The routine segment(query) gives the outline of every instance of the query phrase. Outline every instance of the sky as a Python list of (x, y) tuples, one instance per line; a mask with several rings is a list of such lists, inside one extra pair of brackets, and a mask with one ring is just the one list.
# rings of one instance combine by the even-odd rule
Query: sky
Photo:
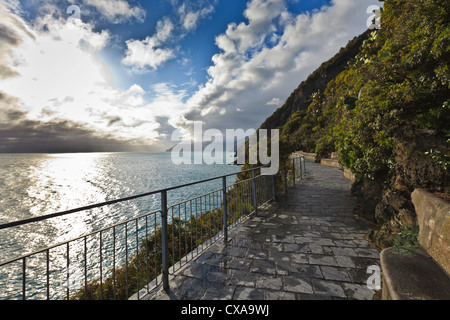
[(283, 104), (293, 90), (325, 61), (333, 56), (353, 38), (367, 30), (368, 6), (381, 5), (377, 0), (164, 0), (157, 1), (122, 0), (0, 0), (0, 152), (163, 151), (176, 143), (170, 139), (176, 129), (189, 139), (195, 121), (202, 121), (204, 130), (213, 128), (225, 133), (226, 129), (257, 129), (267, 117)]

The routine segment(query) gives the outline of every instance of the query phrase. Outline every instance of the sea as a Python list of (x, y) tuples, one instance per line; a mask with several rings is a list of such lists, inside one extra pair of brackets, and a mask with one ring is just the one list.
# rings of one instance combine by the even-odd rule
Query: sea
[[(193, 164), (175, 164), (172, 160), (170, 151), (160, 153), (87, 153), (43, 154), (0, 154), (0, 224), (51, 214), (102, 202), (128, 197), (166, 188), (238, 172), (242, 169), (232, 164), (234, 153), (222, 153), (223, 160), (213, 164)], [(160, 209), (160, 194), (149, 196), (104, 207), (71, 214), (60, 217), (16, 227), (0, 230), (0, 263), (37, 250), (72, 239), (99, 229)], [(222, 188), (222, 179), (217, 179), (212, 181), (168, 191), (168, 206)], [(20, 262), (16, 262), (16, 270), (8, 265), (0, 268), (0, 299), (20, 299), (20, 288), (11, 288), (21, 283), (22, 275), (16, 274), (20, 268)], [(31, 269), (36, 274), (45, 274), (45, 267), (42, 260)], [(236, 179), (236, 174), (227, 178), (227, 183), (232, 184)], [(27, 275), (27, 283), (32, 282), (31, 275)], [(41, 295), (34, 294), (36, 299), (45, 298)], [(193, 154), (192, 160), (203, 155)]]

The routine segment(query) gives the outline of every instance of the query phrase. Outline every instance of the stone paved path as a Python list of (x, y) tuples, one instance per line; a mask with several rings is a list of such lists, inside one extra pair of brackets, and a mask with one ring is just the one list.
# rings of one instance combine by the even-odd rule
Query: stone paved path
[(371, 274), (367, 273), (367, 268), (372, 265), (380, 265), (378, 251), (371, 249), (364, 237), (370, 229), (365, 222), (351, 215), (355, 203), (350, 194), (351, 182), (343, 177), (343, 172), (336, 168), (324, 166), (307, 161), (307, 177), (295, 186), (290, 188), (288, 196), (283, 196), (253, 217), (249, 219), (230, 231), (228, 244), (217, 242), (197, 258), (178, 271), (176, 276), (171, 278), (171, 291), (167, 293), (159, 289), (144, 299), (186, 299), (190, 300), (211, 299), (243, 300), (310, 299), (373, 299), (375, 291), (367, 288), (366, 282)]

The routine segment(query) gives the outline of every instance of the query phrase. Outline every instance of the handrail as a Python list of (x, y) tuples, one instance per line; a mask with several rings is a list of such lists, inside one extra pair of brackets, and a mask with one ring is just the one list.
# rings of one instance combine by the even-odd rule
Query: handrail
[(246, 172), (251, 171), (257, 170), (262, 168), (265, 166), (260, 166), (262, 167), (253, 168), (239, 171), (239, 172), (224, 175), (206, 179), (192, 182), (181, 185), (174, 186), (153, 191), (150, 192), (113, 200), (90, 205), (68, 210), (36, 217), (8, 223), (0, 224), (0, 230), (30, 223), (37, 222), (61, 216), (73, 213), (84, 211), (109, 205), (122, 202), (144, 197), (181, 188), (215, 180), (235, 175)]
[[(253, 213), (257, 214), (259, 205), (258, 200), (264, 193), (263, 202), (274, 200), (276, 195), (275, 175), (269, 175), (264, 185), (258, 186), (259, 177), (268, 176), (261, 174), (257, 176), (255, 172), (266, 166), (261, 166), (247, 169), (232, 173), (169, 187), (127, 197), (89, 205), (73, 209), (22, 220), (0, 224), (0, 230), (5, 229), (88, 210), (122, 202), (158, 194), (160, 195), (160, 208), (140, 216), (116, 223), (77, 237), (47, 247), (0, 263), (0, 267), (16, 262), (22, 261), (22, 299), (26, 299), (26, 277), (27, 259), (33, 255), (45, 253), (47, 261), (47, 270), (46, 274), (47, 284), (47, 299), (50, 298), (49, 284), (50, 274), (49, 269), (50, 249), (67, 245), (66, 253), (67, 265), (67, 283), (69, 278), (69, 243), (79, 240), (84, 240), (84, 258), (86, 263), (87, 255), (86, 241), (87, 237), (100, 233), (100, 287), (102, 276), (102, 258), (101, 254), (102, 240), (102, 233), (113, 229), (113, 241), (115, 241), (115, 228), (125, 224), (125, 231), (128, 224), (135, 223), (136, 233), (136, 246), (138, 246), (138, 219), (146, 219), (152, 214), (155, 218), (155, 223), (154, 227), (156, 232), (156, 216), (159, 215), (161, 233), (160, 237), (161, 251), (152, 253), (161, 255), (162, 269), (156, 279), (156, 283), (160, 277), (164, 289), (169, 289), (169, 237), (168, 232), (169, 210), (172, 210), (172, 221), (174, 210), (177, 206), (180, 212), (180, 206), (184, 205), (184, 210), (189, 202), (191, 211), (193, 202), (197, 205), (197, 198), (201, 201), (212, 194), (214, 199), (220, 200), (216, 205), (222, 208), (221, 217), (222, 222), (214, 222), (214, 229), (218, 225), (222, 231), (223, 240), (227, 243), (228, 233), (228, 215), (233, 214), (233, 208), (236, 204), (231, 203), (229, 209), (227, 195), (231, 187), (227, 185), (225, 178), (247, 172), (253, 173), (250, 178), (233, 184), (233, 187), (242, 183), (243, 188), (246, 188), (244, 202), (248, 204)], [(210, 192), (202, 195), (170, 205), (167, 202), (168, 191), (211, 181), (222, 179), (222, 188)], [(292, 164), (288, 163), (282, 169), (284, 173), (284, 177), (286, 192), (288, 183), (286, 170), (292, 170), (294, 186), (296, 178), (302, 178), (306, 171), (304, 157), (296, 155), (292, 158)], [(85, 275), (85, 291), (87, 286), (86, 264), (84, 269)], [(69, 287), (67, 287), (66, 299), (69, 299)], [(300, 177), (296, 177), (296, 170), (299, 170)], [(295, 163), (298, 158), (300, 161), (298, 167)], [(126, 274), (128, 282), (128, 268)], [(113, 275), (116, 270), (113, 266)], [(128, 296), (128, 283), (126, 288)], [(103, 291), (100, 291), (100, 299)], [(128, 252), (125, 257), (128, 259)], [(127, 240), (125, 235), (125, 245)]]

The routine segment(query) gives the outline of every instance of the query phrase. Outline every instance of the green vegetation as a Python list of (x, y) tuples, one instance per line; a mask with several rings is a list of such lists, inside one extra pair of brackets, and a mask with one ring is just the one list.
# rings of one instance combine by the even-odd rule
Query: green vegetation
[[(162, 259), (161, 255), (162, 249), (162, 233), (161, 228), (158, 228), (155, 234), (149, 235), (146, 239), (142, 240), (138, 252), (132, 255), (128, 263), (115, 269), (108, 272), (111, 275), (100, 284), (100, 279), (90, 280), (87, 285), (71, 295), (70, 300), (99, 300), (101, 296), (103, 300), (125, 300), (147, 285), (151, 281), (161, 274), (162, 268)], [(181, 260), (181, 258), (208, 239), (209, 235), (218, 233), (222, 225), (221, 218), (221, 210), (217, 209), (211, 212), (207, 212), (199, 216), (188, 221), (184, 221), (178, 218), (174, 218), (172, 222), (168, 224), (168, 233), (169, 265), (173, 265)]]
[(359, 197), (358, 213), (379, 223), (379, 228), (370, 238), (381, 248), (393, 245), (396, 235), (404, 233), (403, 228), (415, 222), (415, 214), (410, 195), (415, 188), (423, 188), (433, 192), (449, 193), (450, 135), (450, 76), (448, 63), (450, 59), (450, 2), (443, 0), (386, 0), (381, 13), (381, 28), (377, 30), (368, 30), (348, 43), (335, 57), (324, 63), (315, 71), (289, 96), (284, 105), (265, 121), (261, 127), (267, 129), (280, 128), (280, 142), (281, 166), (288, 164), (287, 159), (292, 152), (300, 150), (316, 153), (317, 160), (330, 157), (331, 152), (337, 152), (340, 162), (355, 173), (356, 181), (352, 187), (353, 194)]
[[(384, 9), (381, 16), (381, 29), (372, 31), (362, 45), (358, 54), (348, 63), (348, 67), (329, 83), (324, 90), (311, 95), (311, 102), (306, 110), (296, 111), (282, 128), (282, 138), (288, 147), (287, 152), (302, 150), (316, 152), (319, 157), (325, 157), (336, 150), (343, 165), (351, 169), (361, 177), (373, 178), (388, 175), (393, 164), (393, 151), (394, 139), (402, 133), (402, 129), (409, 127), (418, 134), (425, 133), (446, 142), (449, 131), (450, 115), (449, 98), (450, 80), (448, 66), (450, 59), (450, 37), (449, 5), (448, 1), (426, 0), (390, 0), (384, 2)], [(447, 168), (450, 155), (447, 150), (433, 150), (429, 153), (437, 163)]]
[(395, 247), (406, 247), (417, 246), (419, 245), (418, 238), (419, 230), (418, 226), (402, 226), (400, 230), (397, 234), (395, 238), (393, 243)]
[[(114, 300), (125, 300), (143, 288), (151, 281), (162, 273), (162, 231), (160, 226), (154, 234), (149, 235), (141, 241), (139, 249), (129, 257), (128, 263), (107, 272), (109, 276), (101, 282), (99, 278), (90, 280), (87, 284), (70, 296), (70, 300)], [(173, 266), (189, 253), (223, 230), (222, 208), (216, 208), (191, 218), (186, 221), (176, 217), (167, 226), (168, 241), (168, 258), (169, 266)], [(227, 199), (228, 225), (232, 224), (253, 211), (253, 200), (250, 188), (250, 181), (236, 183), (227, 192)]]

